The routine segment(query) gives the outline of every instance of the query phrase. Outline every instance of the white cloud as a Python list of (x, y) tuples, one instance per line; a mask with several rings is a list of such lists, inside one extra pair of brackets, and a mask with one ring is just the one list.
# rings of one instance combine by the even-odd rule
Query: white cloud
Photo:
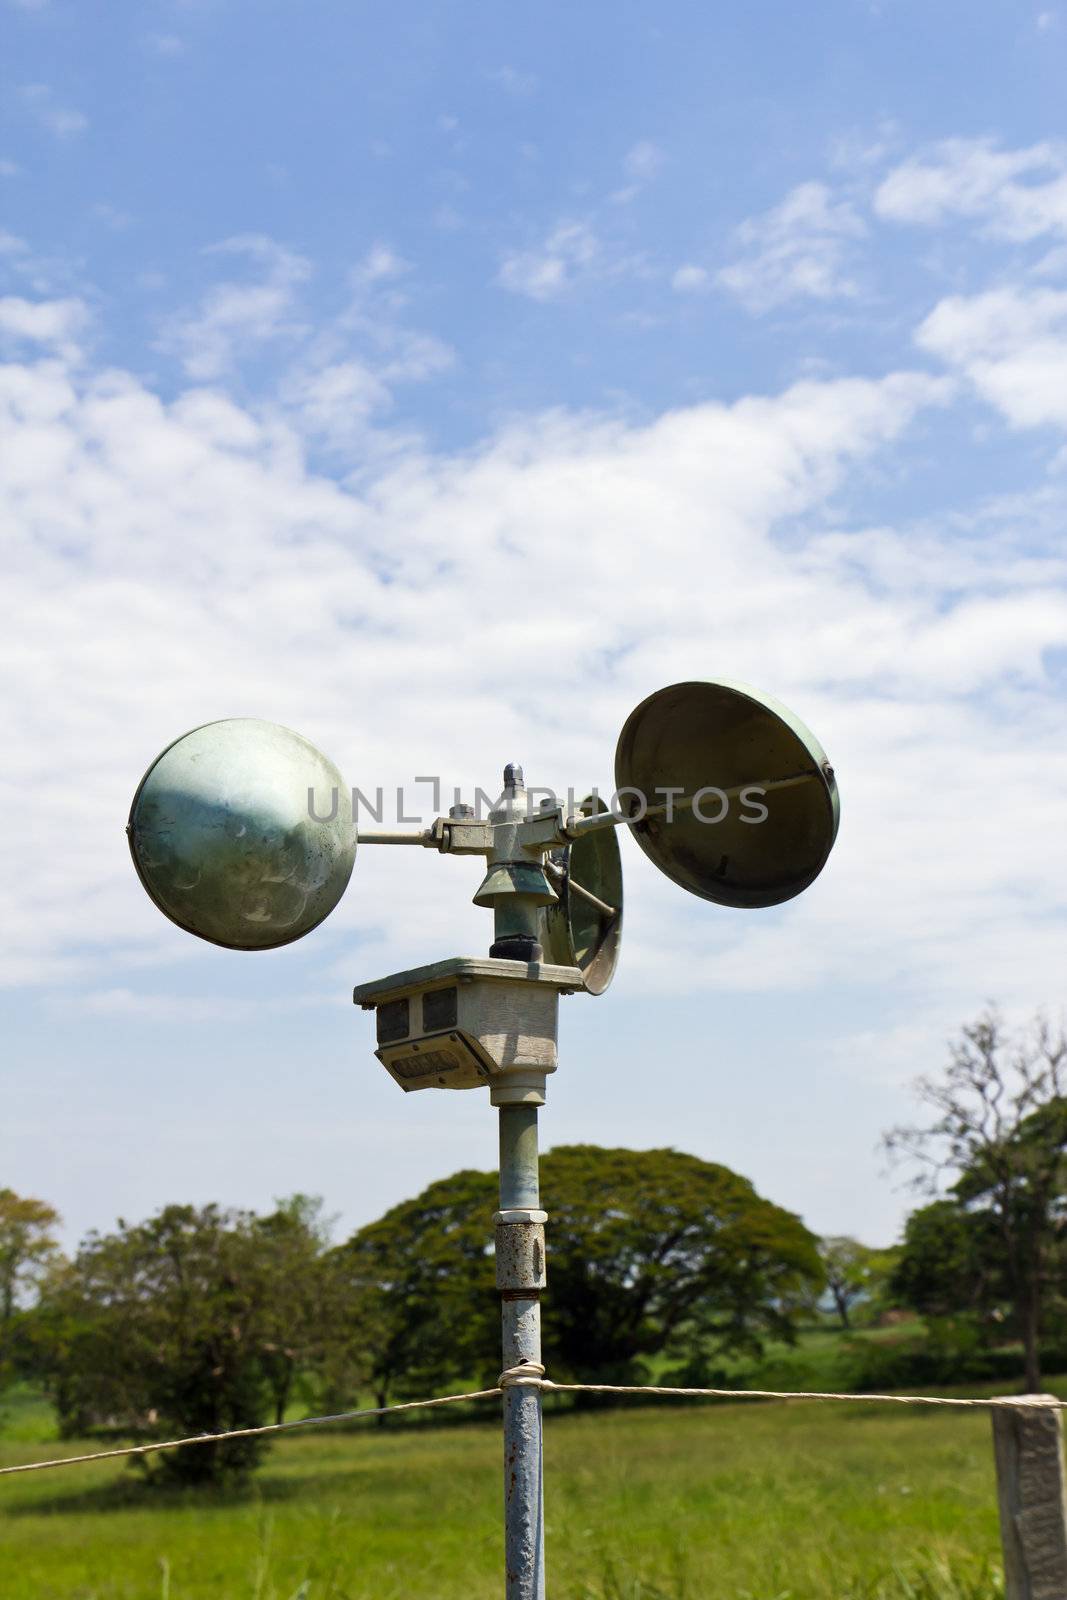
[(830, 142), (828, 154), (831, 165), (844, 173), (861, 175), (865, 178), (874, 167), (883, 164), (890, 150), (900, 146), (900, 128), (892, 119), (882, 118), (878, 122), (873, 133), (869, 124), (833, 138)]
[(272, 347), (282, 369), (278, 393), (284, 404), (298, 412), (307, 431), (335, 449), (351, 448), (354, 442), (369, 443), (364, 434), (371, 414), (390, 408), (393, 385), (425, 381), (450, 367), (455, 355), (443, 341), (408, 326), (405, 319), (409, 296), (402, 286), (412, 266), (384, 242), (375, 243), (348, 273), (349, 302), (332, 320), (315, 322), (302, 303), (303, 288), (312, 273), (311, 262), (263, 236), (239, 236), (207, 250), (208, 257), (234, 257), (252, 266), (250, 280), (227, 279), (210, 287), (192, 310), (169, 318), (164, 324), (158, 347), (179, 356), (187, 376), (201, 383), (222, 380), (246, 357)]
[(451, 368), (455, 357), (451, 348), (433, 336), (382, 325), (374, 349), (360, 359), (351, 356), (336, 360), (311, 360), (293, 370), (283, 382), (280, 397), (308, 436), (332, 450), (364, 459), (395, 451), (401, 443), (415, 444), (411, 436), (372, 434), (370, 429), (393, 409), (395, 389), (404, 385), (424, 382)]
[(369, 290), (389, 280), (400, 278), (411, 271), (411, 263), (400, 256), (387, 244), (378, 242), (369, 249), (350, 274), (350, 283), (357, 296), (363, 296)]
[(945, 140), (926, 154), (905, 160), (888, 174), (874, 194), (875, 213), (892, 221), (935, 226), (954, 216), (977, 220), (987, 236), (1023, 243), (1046, 235), (1067, 233), (1067, 147), (1046, 142), (1015, 150), (1002, 150), (992, 138)]
[(586, 222), (570, 220), (559, 223), (550, 233), (541, 247), (533, 250), (510, 252), (503, 257), (496, 281), (501, 287), (535, 300), (546, 301), (560, 296), (593, 270), (600, 256), (600, 243), (592, 229)]
[(23, 106), (43, 128), (57, 138), (66, 139), (84, 132), (89, 126), (88, 118), (77, 109), (60, 103), (49, 85), (37, 83), (22, 86), (18, 93)]
[(284, 395), (287, 405), (298, 413), (308, 434), (322, 439), (333, 449), (344, 450), (362, 435), (371, 417), (388, 410), (393, 399), (389, 385), (365, 363), (355, 360), (346, 360), (294, 375), (286, 383)]
[(943, 299), (922, 323), (915, 336), (920, 347), (962, 371), (979, 392), (1017, 428), (1047, 424), (1067, 426), (1067, 291), (1021, 287), (992, 290), (972, 297), (956, 296)]
[(212, 286), (194, 312), (171, 320), (164, 332), (162, 347), (178, 353), (189, 376), (200, 381), (215, 379), (228, 371), (242, 352), (266, 342), (298, 339), (308, 328), (296, 313), (298, 287), (311, 275), (310, 262), (261, 235), (236, 236), (210, 248), (209, 254), (231, 255), (249, 260), (260, 272), (257, 282), (226, 281)]
[(89, 318), (88, 309), (84, 302), (75, 298), (47, 301), (32, 301), (16, 296), (2, 296), (0, 300), (0, 341), (16, 341), (58, 346), (72, 358), (74, 351), (74, 339), (86, 328)]
[(280, 385), (280, 397), (304, 432), (322, 446), (360, 459), (365, 470), (369, 460), (396, 449), (401, 442), (414, 443), (410, 435), (372, 431), (392, 408), (396, 387), (430, 380), (453, 366), (455, 353), (444, 341), (407, 325), (408, 296), (401, 287), (412, 265), (381, 241), (370, 248), (349, 274), (350, 302), (333, 321), (322, 325), (304, 346)]
[(628, 205), (658, 176), (664, 162), (663, 151), (650, 140), (641, 140), (629, 149), (623, 161), (623, 170), (628, 182), (609, 196), (612, 205)]
[(794, 298), (834, 299), (857, 295), (859, 287), (848, 269), (852, 246), (867, 233), (864, 222), (848, 201), (835, 201), (827, 185), (811, 181), (795, 187), (779, 206), (740, 225), (735, 237), (743, 252), (735, 262), (719, 271), (716, 282), (738, 297), (750, 312), (763, 312)]
[(711, 275), (705, 268), (692, 264), (684, 264), (675, 271), (671, 280), (671, 286), (677, 293), (701, 293), (711, 287)]

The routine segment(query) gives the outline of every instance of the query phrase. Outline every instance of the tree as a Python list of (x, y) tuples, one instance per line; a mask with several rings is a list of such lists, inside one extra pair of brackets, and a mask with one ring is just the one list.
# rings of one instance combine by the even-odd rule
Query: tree
[(277, 1288), (263, 1307), (263, 1330), (258, 1356), (271, 1397), (274, 1422), (282, 1422), (301, 1377), (325, 1363), (340, 1313), (327, 1294), (324, 1260), (334, 1219), (324, 1217), (322, 1198), (298, 1194), (276, 1202), (277, 1210), (255, 1222), (263, 1271)]
[[(1064, 1268), (1067, 1207), (1067, 1040), (1039, 1015), (1019, 1037), (1010, 1039), (996, 1011), (992, 1009), (964, 1028), (940, 1077), (921, 1077), (915, 1086), (920, 1100), (934, 1113), (932, 1122), (890, 1130), (884, 1139), (891, 1156), (919, 1163), (917, 1186), (936, 1194), (944, 1174), (954, 1175), (948, 1191), (961, 1216), (981, 1218), (972, 1234), (962, 1225), (951, 1243), (944, 1212), (926, 1223), (958, 1259), (976, 1250), (968, 1265), (986, 1298), (1003, 1293), (1024, 1349), (1025, 1383), (1031, 1393), (1040, 1390), (1040, 1338), (1046, 1301)], [(923, 1279), (920, 1261), (906, 1250), (900, 1273)]]
[[(90, 1234), (71, 1263), (47, 1289), (26, 1333), (36, 1366), (52, 1390), (66, 1433), (104, 1424), (138, 1436), (219, 1432), (260, 1425), (285, 1402), (293, 1366), (301, 1359), (293, 1338), (309, 1336), (307, 1268), (313, 1234), (306, 1202), (294, 1202), (266, 1219), (217, 1207), (168, 1206), (147, 1222), (132, 1227), (121, 1221), (112, 1235)], [(260, 1460), (266, 1447), (261, 1439), (237, 1439), (169, 1452), (160, 1458), (162, 1471), (187, 1481), (214, 1480), (247, 1472)], [(279, 1380), (279, 1343), (284, 1345), (285, 1373)]]
[[(748, 1181), (724, 1168), (672, 1150), (631, 1151), (586, 1145), (556, 1148), (541, 1161), (542, 1185), (549, 1213), (545, 1356), (557, 1378), (622, 1380), (637, 1374), (641, 1359), (670, 1348), (757, 1346), (763, 1333), (788, 1336), (792, 1324), (784, 1303), (800, 1283), (822, 1279), (814, 1239), (795, 1217), (759, 1197)], [(493, 1377), (499, 1364), (499, 1314), (492, 1259), (496, 1175), (466, 1171), (436, 1184), (357, 1234), (336, 1255), (360, 1317), (358, 1339), (378, 1403), (472, 1377)]]
[(44, 1201), (17, 1195), (11, 1188), (2, 1188), (0, 1192), (0, 1324), (11, 1320), (22, 1291), (37, 1284), (49, 1263), (58, 1254), (59, 1246), (53, 1231), (61, 1223), (58, 1213)]
[(496, 1183), (494, 1174), (465, 1170), (430, 1185), (420, 1195), (389, 1210), (381, 1219), (363, 1228), (332, 1255), (333, 1298), (348, 1307), (349, 1331), (341, 1352), (334, 1355), (334, 1373), (342, 1367), (342, 1393), (369, 1382), (378, 1405), (431, 1392), (447, 1382), (467, 1377), (492, 1360), (497, 1344), (498, 1313), (492, 1252)]
[(904, 1303), (926, 1317), (942, 1319), (963, 1316), (983, 1320), (1008, 1297), (995, 1220), (990, 1211), (970, 1211), (953, 1195), (917, 1209), (906, 1220), (903, 1243), (892, 1278), (892, 1290)]
[(551, 1150), (543, 1162), (543, 1183), (550, 1215), (549, 1280), (546, 1314), (546, 1347), (553, 1369), (562, 1379), (620, 1381), (643, 1375), (645, 1359), (662, 1351), (760, 1350), (764, 1336), (792, 1337), (792, 1319), (786, 1308), (800, 1286), (822, 1280), (815, 1239), (797, 1217), (759, 1196), (750, 1182), (725, 1167), (670, 1149), (636, 1151), (580, 1145)]
[(849, 1236), (826, 1236), (819, 1241), (818, 1249), (825, 1273), (825, 1289), (830, 1293), (843, 1330), (850, 1330), (853, 1308), (858, 1304), (870, 1304), (879, 1295), (890, 1274), (893, 1252), (872, 1248)]

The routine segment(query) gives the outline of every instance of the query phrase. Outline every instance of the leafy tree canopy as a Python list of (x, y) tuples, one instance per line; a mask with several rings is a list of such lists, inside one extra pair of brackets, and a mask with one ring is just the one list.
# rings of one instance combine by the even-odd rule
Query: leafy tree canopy
[[(815, 1240), (796, 1217), (760, 1197), (750, 1183), (727, 1169), (672, 1150), (636, 1151), (582, 1145), (552, 1149), (541, 1161), (542, 1191), (549, 1214), (545, 1337), (546, 1359), (558, 1379), (607, 1379), (634, 1375), (636, 1362), (691, 1334), (699, 1318), (699, 1337), (721, 1347), (757, 1346), (763, 1333), (787, 1333), (790, 1325), (784, 1306), (799, 1285), (822, 1277)], [(497, 1203), (496, 1174), (465, 1171), (437, 1183), (358, 1233), (336, 1253), (336, 1265), (362, 1309), (362, 1353), (381, 1400), (472, 1377), (491, 1377), (499, 1362), (498, 1302), (494, 1287), (492, 1215)]]
[[(310, 1275), (323, 1244), (313, 1225), (318, 1213), (290, 1204), (268, 1219), (212, 1206), (171, 1205), (143, 1224), (131, 1226), (121, 1221), (113, 1234), (90, 1234), (71, 1263), (51, 1281), (23, 1331), (31, 1362), (50, 1385), (67, 1433), (107, 1425), (135, 1434), (218, 1432), (261, 1424), (277, 1406), (279, 1354), (294, 1368), (313, 1336), (317, 1301)], [(169, 1452), (160, 1457), (161, 1470), (186, 1480), (215, 1479), (250, 1469), (265, 1451), (261, 1440), (237, 1440)]]
[(543, 1186), (549, 1212), (549, 1288), (546, 1311), (546, 1347), (554, 1372), (577, 1380), (634, 1374), (636, 1361), (673, 1346), (698, 1322), (701, 1337), (718, 1349), (758, 1348), (763, 1335), (787, 1336), (792, 1328), (784, 1308), (800, 1286), (823, 1277), (814, 1238), (797, 1217), (759, 1196), (750, 1182), (725, 1167), (670, 1149), (637, 1151), (580, 1145), (551, 1150), (542, 1164)]
[(980, 1314), (1003, 1300), (1006, 1294), (1003, 1264), (998, 1255), (997, 1231), (988, 1213), (969, 1211), (951, 1196), (917, 1209), (907, 1219), (902, 1249), (892, 1277), (892, 1290), (904, 1303), (928, 1317), (941, 1318), (964, 1314)]

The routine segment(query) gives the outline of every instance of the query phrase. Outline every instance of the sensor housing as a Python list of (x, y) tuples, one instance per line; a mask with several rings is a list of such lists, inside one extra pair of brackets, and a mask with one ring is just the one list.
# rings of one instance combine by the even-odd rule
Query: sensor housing
[(488, 957), (454, 957), (355, 987), (353, 1002), (376, 1013), (377, 1057), (401, 1089), (490, 1087), (493, 1104), (543, 1104), (545, 1077), (557, 1068), (558, 996), (583, 990), (583, 976), (579, 968)]

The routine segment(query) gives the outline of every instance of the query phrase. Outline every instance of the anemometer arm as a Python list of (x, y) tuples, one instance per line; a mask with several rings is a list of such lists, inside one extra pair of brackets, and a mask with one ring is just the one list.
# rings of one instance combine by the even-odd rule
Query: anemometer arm
[[(565, 816), (560, 808), (531, 815), (517, 822), (509, 821), (522, 848), (533, 855), (606, 829), (638, 823), (646, 818), (671, 817), (676, 813), (692, 810), (706, 794), (732, 799), (749, 794), (760, 796), (772, 790), (791, 788), (822, 777), (818, 769), (812, 768), (778, 778), (752, 781), (727, 787), (711, 786), (688, 795), (680, 789), (671, 793), (671, 798), (662, 803), (635, 808), (631, 814), (612, 808), (586, 815), (577, 812)], [(371, 830), (358, 832), (359, 844), (412, 845), (436, 849), (442, 853), (490, 855), (494, 853), (494, 824), (450, 816), (438, 819), (425, 831)], [(592, 898), (599, 909), (610, 910)]]
[(428, 847), (436, 847), (436, 842), (429, 832), (423, 833), (400, 830), (360, 830), (357, 834), (357, 844), (398, 845), (414, 845)]
[[(456, 807), (445, 817), (438, 817), (426, 830), (416, 831), (371, 829), (358, 831), (357, 844), (390, 845), (411, 845), (434, 849), (441, 853), (488, 856), (494, 850), (494, 828), (492, 822), (481, 822), (473, 817), (473, 807)], [(467, 811), (471, 811), (472, 815), (459, 814)]]
[(545, 865), (545, 869), (550, 878), (562, 887), (567, 886), (570, 892), (598, 911), (606, 918), (614, 918), (618, 913), (618, 907), (612, 906), (572, 879), (568, 879), (568, 874), (555, 863), (548, 861)]
[[(421, 831), (378, 829), (358, 830), (358, 844), (398, 846), (407, 845), (435, 849), (441, 853), (492, 856), (496, 854), (501, 841), (501, 830), (506, 824), (512, 836), (510, 841), (532, 857), (568, 842), (561, 810), (557, 808), (547, 812), (534, 812), (529, 816), (509, 817), (505, 822), (493, 814), (488, 821), (479, 821), (473, 816), (451, 814), (436, 818), (429, 828)], [(457, 812), (474, 811), (468, 807), (455, 807)]]
[(693, 810), (707, 794), (727, 799), (753, 795), (759, 797), (771, 791), (793, 788), (805, 783), (833, 779), (833, 769), (824, 763), (821, 769), (813, 767), (779, 778), (749, 781), (726, 787), (710, 785), (687, 796), (681, 789), (671, 792), (671, 798), (664, 803), (635, 808), (631, 815), (611, 809), (589, 815), (573, 815), (567, 818), (562, 829), (563, 839), (570, 841), (605, 828), (639, 823), (646, 818), (671, 817), (676, 813)]

